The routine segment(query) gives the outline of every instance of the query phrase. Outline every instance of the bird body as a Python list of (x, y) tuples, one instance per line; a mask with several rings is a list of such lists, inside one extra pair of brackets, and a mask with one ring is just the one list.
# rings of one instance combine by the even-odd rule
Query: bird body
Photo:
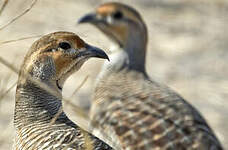
[(88, 58), (93, 57), (108, 58), (106, 54), (101, 50), (91, 46), (86, 43), (75, 34), (70, 32), (56, 32), (47, 35), (35, 42), (30, 49), (25, 58), (21, 68), (17, 85), (15, 105), (14, 124), (16, 129), (15, 148), (17, 150), (51, 149), (60, 150), (66, 149), (67, 150), (75, 149), (80, 150), (88, 149), (101, 150), (112, 149), (111, 147), (96, 137), (81, 128), (67, 117), (62, 108), (62, 89), (64, 82), (73, 72), (77, 71)]
[(91, 126), (95, 134), (99, 133), (99, 136), (106, 140), (109, 136), (109, 143), (113, 148), (125, 150), (161, 150), (165, 149), (182, 150), (186, 149), (214, 150), (221, 150), (222, 147), (211, 129), (207, 124), (205, 120), (196, 109), (175, 92), (168, 87), (149, 78), (145, 69), (145, 60), (147, 48), (147, 28), (140, 14), (134, 9), (124, 4), (114, 2), (112, 3), (106, 3), (98, 7), (95, 13), (87, 14), (78, 21), (81, 23), (90, 23), (94, 25), (112, 40), (120, 46), (111, 56), (109, 64), (105, 63), (98, 78), (95, 88), (91, 111)]
[(139, 150), (146, 149), (176, 149), (181, 150), (189, 148), (190, 149), (220, 149), (220, 145), (213, 132), (199, 113), (181, 97), (168, 87), (160, 83), (151, 80), (144, 74), (126, 69), (123, 70), (99, 78), (95, 90), (93, 104), (91, 110), (92, 125), (95, 134), (97, 129), (102, 132), (101, 136), (103, 140), (110, 136), (111, 145), (116, 148), (123, 149)]

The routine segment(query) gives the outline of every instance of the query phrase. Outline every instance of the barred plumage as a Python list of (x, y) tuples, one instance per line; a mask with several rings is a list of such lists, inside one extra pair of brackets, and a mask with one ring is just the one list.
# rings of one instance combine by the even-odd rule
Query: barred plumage
[(84, 62), (90, 57), (108, 58), (106, 54), (101, 50), (84, 43), (78, 36), (73, 33), (67, 32), (57, 32), (47, 35), (35, 42), (26, 56), (23, 64), (21, 68), (17, 86), (15, 107), (14, 124), (16, 129), (15, 148), (17, 150), (51, 149), (56, 150), (70, 150), (74, 149), (81, 150), (87, 149), (102, 150), (111, 150), (112, 148), (102, 141), (73, 123), (65, 114), (62, 109), (62, 86), (67, 77), (79, 69)]
[(124, 149), (138, 150), (161, 149), (173, 149), (177, 150), (190, 149), (198, 149), (202, 150), (217, 149), (222, 149), (219, 142), (212, 131), (203, 118), (197, 111), (180, 96), (166, 86), (155, 82), (151, 80), (143, 74), (140, 74), (134, 71), (130, 71), (125, 69), (118, 72), (114, 72), (100, 79), (96, 86), (91, 113), (92, 123), (92, 127), (95, 128), (94, 133), (95, 133), (99, 130), (102, 138), (107, 139), (107, 137), (111, 137), (110, 144), (117, 148)]
[(113, 52), (110, 58), (110, 63), (105, 63), (98, 78), (94, 93), (91, 112), (91, 116), (93, 132), (101, 137), (105, 138), (110, 137), (109, 142), (115, 149), (132, 150), (149, 150), (166, 149), (181, 150), (185, 149), (216, 150), (221, 150), (222, 147), (213, 132), (199, 112), (188, 103), (180, 96), (166, 86), (150, 79), (145, 70), (145, 60), (147, 45), (147, 28), (140, 14), (135, 9), (123, 4), (114, 2), (112, 3), (106, 3), (98, 7), (95, 13), (87, 14), (78, 21), (81, 23), (90, 23), (96, 26), (112, 40), (118, 44), (120, 48)]

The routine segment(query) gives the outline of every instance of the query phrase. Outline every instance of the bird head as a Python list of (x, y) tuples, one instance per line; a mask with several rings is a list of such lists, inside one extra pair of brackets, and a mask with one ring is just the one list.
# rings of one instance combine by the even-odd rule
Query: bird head
[[(89, 13), (79, 19), (78, 23), (90, 23), (94, 25), (103, 32), (111, 39), (117, 43), (118, 43), (120, 47), (124, 47), (128, 44), (129, 40), (139, 40), (136, 38), (144, 38), (145, 42), (147, 42), (147, 30), (143, 20), (139, 13), (133, 8), (128, 6), (127, 5), (115, 2), (110, 2), (112, 3), (106, 3), (98, 7), (95, 12)], [(142, 37), (139, 37), (135, 38), (134, 35), (138, 35)]]
[(20, 76), (22, 81), (25, 81), (28, 74), (33, 78), (38, 79), (45, 82), (52, 86), (56, 86), (57, 88), (61, 89), (65, 80), (74, 72), (80, 69), (84, 62), (90, 58), (93, 57), (108, 59), (108, 57), (104, 51), (98, 48), (92, 46), (84, 42), (80, 37), (73, 33), (69, 32), (56, 32), (44, 36), (35, 42), (31, 47), (24, 60), (24, 62), (21, 68)]

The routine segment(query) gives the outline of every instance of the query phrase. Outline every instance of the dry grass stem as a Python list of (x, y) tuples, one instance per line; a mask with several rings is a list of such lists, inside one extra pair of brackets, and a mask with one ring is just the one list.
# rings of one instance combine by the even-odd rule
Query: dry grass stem
[(93, 147), (92, 142), (88, 133), (89, 132), (87, 132), (83, 130), (81, 130), (84, 136), (85, 142), (85, 149), (88, 150), (93, 150), (94, 149), (94, 145)]
[[(94, 149), (94, 145), (93, 147), (92, 142), (88, 133), (89, 132), (84, 131), (86, 130), (81, 129), (82, 135), (83, 135), (85, 140), (84, 139), (85, 143), (85, 150), (93, 150)], [(67, 150), (70, 146), (70, 145), (74, 143), (74, 139), (73, 141), (70, 141), (72, 142), (67, 145), (69, 146), (64, 147), (63, 150)]]
[(75, 90), (71, 96), (72, 97), (79, 91), (86, 82), (88, 80), (89, 76), (88, 74), (81, 83)]
[(7, 67), (15, 73), (18, 74), (19, 72), (19, 70), (6, 60), (0, 56), (0, 63), (1, 63)]
[(63, 111), (62, 106), (58, 111), (54, 118), (51, 120), (50, 125), (53, 125), (57, 119), (58, 117)]
[(0, 9), (0, 17), (2, 13), (7, 5), (9, 1), (10, 0), (5, 0), (3, 3), (3, 4)]
[[(70, 106), (74, 109), (73, 110), (76, 114), (77, 115), (86, 120), (89, 121), (89, 117), (85, 111), (83, 109), (76, 105), (71, 102), (72, 101), (68, 99), (64, 99), (63, 97), (63, 102), (64, 100), (65, 104)], [(51, 120), (50, 125), (54, 124), (56, 120), (63, 111), (63, 110), (61, 107), (53, 119)]]
[(33, 0), (33, 1), (29, 7), (30, 8), (28, 8), (25, 10), (20, 14), (11, 20), (7, 23), (1, 27), (0, 26), (0, 31), (4, 29), (8, 26), (13, 23), (18, 19), (24, 15), (31, 10), (38, 0)]
[(71, 100), (64, 99), (65, 104), (68, 105), (72, 107), (74, 112), (82, 118), (88, 121), (89, 121), (89, 118), (88, 113), (86, 113), (83, 109), (71, 102)]
[(16, 84), (15, 84), (8, 89), (6, 89), (7, 85), (9, 84), (12, 73), (12, 72), (9, 73), (5, 75), (7, 76), (1, 77), (0, 82), (0, 101), (3, 100), (3, 99), (8, 93)]
[(10, 91), (16, 86), (17, 82), (16, 82), (10, 86), (6, 91), (1, 93), (0, 98), (0, 102), (2, 98), (3, 99), (9, 92)]
[(37, 35), (33, 36), (23, 37), (18, 39), (5, 41), (0, 42), (0, 45), (6, 44), (14, 42), (16, 42), (29, 39), (36, 38), (43, 36), (44, 35)]

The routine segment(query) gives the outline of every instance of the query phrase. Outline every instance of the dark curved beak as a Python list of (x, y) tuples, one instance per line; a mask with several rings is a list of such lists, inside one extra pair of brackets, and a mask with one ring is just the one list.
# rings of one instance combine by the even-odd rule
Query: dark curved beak
[(85, 23), (96, 23), (94, 22), (98, 21), (96, 15), (97, 14), (92, 13), (88, 13), (90, 14), (87, 14), (79, 19), (78, 22), (78, 24)]
[(108, 56), (102, 49), (92, 46), (88, 44), (87, 43), (85, 49), (86, 47), (86, 49), (80, 52), (79, 55), (79, 56), (83, 56), (87, 58), (94, 57), (105, 59), (107, 59), (109, 62), (109, 58)]

